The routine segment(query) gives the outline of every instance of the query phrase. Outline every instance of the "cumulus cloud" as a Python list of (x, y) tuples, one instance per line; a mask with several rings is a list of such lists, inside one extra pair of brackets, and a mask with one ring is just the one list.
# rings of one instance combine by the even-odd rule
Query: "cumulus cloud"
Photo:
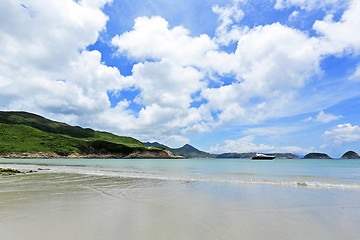
[(321, 39), (322, 41), (322, 50), (324, 54), (347, 54), (351, 53), (358, 54), (360, 53), (360, 32), (356, 30), (360, 28), (360, 2), (356, 0), (353, 0), (347, 10), (343, 14), (340, 21), (334, 21), (333, 15), (329, 14), (323, 20), (315, 22), (313, 27), (318, 33), (322, 35)]
[(304, 149), (296, 146), (289, 146), (277, 147), (272, 145), (260, 144), (255, 144), (254, 141), (256, 137), (254, 135), (250, 135), (236, 140), (225, 140), (225, 145), (222, 146), (218, 144), (214, 147), (210, 147), (210, 152), (217, 153), (230, 153), (235, 152), (239, 153), (250, 152), (262, 152), (266, 153), (285, 152), (289, 152), (293, 153), (304, 154), (309, 152), (313, 149), (312, 148), (308, 149)]
[(317, 116), (313, 118), (314, 117), (309, 117), (309, 118), (305, 120), (308, 121), (315, 121), (324, 123), (328, 123), (332, 121), (337, 120), (343, 117), (339, 115), (328, 114), (323, 111), (320, 111)]
[(138, 102), (148, 106), (155, 104), (157, 104), (162, 107), (167, 107), (183, 109), (189, 108), (192, 101), (191, 94), (198, 92), (204, 87), (204, 83), (200, 81), (203, 77), (203, 73), (191, 67), (184, 67), (171, 63), (166, 60), (163, 60), (159, 62), (148, 62), (136, 64), (133, 68), (133, 78), (134, 85), (141, 90)]
[(220, 118), (224, 122), (239, 119), (254, 121), (262, 120), (274, 115), (275, 111), (277, 116), (283, 116), (290, 113), (295, 109), (292, 105), (295, 101), (296, 94), (298, 90), (304, 87), (310, 76), (316, 74), (319, 70), (320, 55), (317, 49), (319, 43), (317, 39), (311, 38), (301, 32), (282, 25), (276, 22), (275, 24), (257, 27), (253, 29), (239, 39), (237, 50), (233, 56), (233, 60), (238, 64), (234, 66), (233, 72), (235, 72), (236, 78), (242, 80), (232, 84), (218, 88), (206, 89), (202, 92), (203, 96), (209, 100), (208, 106), (215, 111), (221, 111)]
[[(219, 41), (219, 33), (212, 40), (208, 35), (192, 36), (190, 31), (181, 26), (170, 28), (168, 22), (160, 17), (141, 17), (136, 19), (133, 29), (112, 39), (112, 44), (117, 48), (119, 53), (141, 61), (133, 67), (133, 84), (142, 91), (135, 101), (147, 106), (140, 111), (138, 118), (139, 123), (157, 124), (168, 130), (176, 128), (180, 128), (182, 132), (191, 131), (206, 131), (214, 127), (228, 123), (246, 124), (253, 123), (271, 118), (275, 115), (279, 117), (290, 116), (309, 111), (309, 106), (314, 107), (313, 102), (317, 99), (316, 95), (309, 97), (308, 104), (298, 92), (309, 83), (311, 77), (321, 72), (320, 61), (329, 50), (322, 47), (324, 41), (333, 42), (323, 38), (309, 37), (307, 33), (276, 23), (244, 30), (235, 37), (238, 42), (237, 50), (233, 53), (228, 53), (218, 50), (220, 45), (234, 40), (233, 35), (224, 34), (231, 32), (235, 23), (239, 22), (243, 18), (243, 13), (239, 7), (239, 1), (233, 1), (233, 4), (225, 7), (214, 6), (212, 10), (219, 15), (219, 25), (216, 31), (221, 32), (226, 39)], [(233, 83), (215, 88), (211, 88), (206, 84), (213, 73), (221, 76), (225, 75), (234, 77)], [(204, 99), (203, 104), (197, 108), (191, 108), (189, 104), (194, 100), (193, 94), (200, 91), (200, 98)], [(181, 75), (187, 71), (189, 76), (194, 76), (186, 79), (174, 78), (174, 68)], [(153, 94), (154, 89), (160, 89), (158, 96)], [(298, 104), (299, 96), (303, 104)], [(167, 120), (172, 114), (173, 118)]]
[(51, 113), (55, 115), (70, 115), (77, 116), (86, 114), (97, 113), (110, 105), (106, 91), (126, 86), (126, 81), (120, 74), (118, 69), (104, 65), (101, 61), (101, 54), (97, 51), (86, 51), (86, 46), (96, 42), (100, 32), (104, 29), (108, 18), (101, 10), (102, 6), (109, 1), (82, 0), (77, 3), (70, 0), (60, 1), (26, 1), (23, 5), (16, 1), (6, 1), (1, 1), (0, 13), (0, 44), (4, 47), (0, 48), (1, 63), (0, 68), (0, 84), (3, 90), (0, 94), (0, 98), (4, 108), (12, 110), (24, 110), (36, 112), (47, 115)]
[[(215, 39), (211, 39), (207, 36), (191, 37), (189, 31), (180, 26), (170, 29), (166, 20), (160, 17), (142, 17), (136, 19), (133, 30), (117, 36), (112, 39), (112, 44), (117, 47), (119, 53), (143, 61), (150, 59), (155, 60), (155, 63), (140, 63), (134, 66), (133, 70), (135, 82), (139, 82), (138, 86), (143, 90), (142, 99), (146, 100), (147, 91), (152, 98), (156, 99), (150, 90), (157, 86), (163, 89), (158, 83), (166, 81), (171, 84), (171, 76), (164, 72), (161, 77), (152, 78), (154, 72), (158, 72), (157, 67), (166, 62), (176, 65), (178, 69), (190, 70), (195, 68), (200, 70), (198, 76), (188, 81), (193, 83), (189, 86), (186, 79), (182, 79), (184, 85), (189, 87), (198, 86), (201, 79), (206, 80), (206, 75), (214, 72), (221, 75), (229, 74), (234, 76), (235, 80), (233, 84), (216, 88), (209, 88), (204, 84), (195, 90), (201, 91), (201, 96), (209, 102), (205, 106), (209, 112), (219, 112), (219, 123), (230, 122), (236, 119), (242, 119), (246, 121), (255, 121), (272, 115), (275, 110), (278, 116), (285, 113), (288, 107), (285, 103), (291, 103), (296, 90), (304, 86), (308, 78), (319, 71), (320, 56), (317, 50), (318, 39), (309, 38), (304, 33), (276, 23), (271, 25), (256, 27), (240, 37), (236, 52), (230, 53), (219, 51)], [(136, 77), (139, 68), (143, 69), (145, 65), (149, 66), (146, 75), (151, 77)], [(187, 91), (183, 96), (186, 100), (181, 102), (185, 104), (190, 102), (191, 91)], [(222, 21), (226, 21), (232, 13), (228, 13), (223, 9), (227, 13), (220, 14)], [(181, 84), (168, 85), (167, 92), (177, 88)], [(170, 101), (171, 97), (163, 98), (159, 96), (157, 100)], [(252, 98), (263, 97), (253, 103)], [(170, 94), (175, 97), (180, 94)], [(177, 98), (173, 103), (179, 103)]]
[(147, 17), (140, 17), (135, 20), (133, 30), (114, 37), (111, 44), (118, 48), (118, 53), (125, 53), (130, 57), (137, 59), (144, 60), (148, 59), (159, 60), (166, 59), (170, 61), (175, 62), (181, 65), (191, 65), (201, 61), (203, 56), (209, 51), (217, 49), (216, 44), (205, 34), (195, 37), (190, 36), (190, 31), (181, 26), (179, 26), (169, 29), (169, 24), (164, 18), (157, 16), (149, 18)]
[[(246, 124), (256, 123), (271, 118), (275, 115), (279, 117), (290, 116), (307, 112), (317, 97), (317, 93), (303, 101), (303, 96), (299, 95), (299, 91), (307, 85), (313, 76), (321, 73), (320, 63), (324, 55), (329, 53), (322, 46), (325, 40), (314, 37), (310, 37), (304, 32), (276, 23), (243, 30), (236, 38), (238, 44), (236, 51), (232, 53), (227, 53), (218, 49), (225, 41), (219, 41), (219, 34), (212, 38), (206, 35), (192, 36), (190, 31), (181, 26), (169, 27), (167, 20), (157, 17), (141, 17), (136, 19), (133, 29), (120, 35), (115, 36), (112, 40), (112, 45), (116, 47), (119, 54), (123, 54), (140, 62), (134, 65), (132, 78), (134, 84), (141, 92), (135, 101), (146, 106), (138, 114), (139, 122), (158, 124), (170, 129), (172, 124), (183, 132), (190, 131), (206, 131), (214, 127), (229, 123)], [(216, 33), (222, 32), (227, 41), (232, 41), (236, 39), (224, 33), (229, 33), (234, 25), (242, 19), (243, 13), (240, 8), (240, 1), (233, 1), (231, 5), (223, 7), (214, 6), (213, 11), (219, 15), (219, 25)], [(229, 76), (235, 79), (232, 83), (213, 88), (208, 86), (213, 74), (221, 76)], [(183, 73), (187, 72), (192, 77), (176, 80), (172, 71), (177, 69)], [(204, 100), (200, 107), (190, 108), (196, 93), (200, 93), (200, 99)], [(172, 110), (177, 113), (167, 123), (165, 118), (170, 116)], [(317, 101), (323, 108), (328, 101)], [(160, 89), (159, 94), (153, 95), (154, 89)], [(303, 104), (297, 104), (301, 97)], [(323, 117), (322, 121), (327, 121), (323, 115), (318, 117)], [(185, 123), (190, 125), (186, 126), (179, 123)], [(188, 90), (182, 87), (188, 85)]]
[(356, 125), (353, 126), (352, 124), (348, 123), (344, 124), (340, 124), (333, 128), (333, 129), (327, 131), (326, 130), (323, 136), (328, 143), (336, 145), (339, 145), (347, 143), (355, 142), (360, 140), (360, 127)]

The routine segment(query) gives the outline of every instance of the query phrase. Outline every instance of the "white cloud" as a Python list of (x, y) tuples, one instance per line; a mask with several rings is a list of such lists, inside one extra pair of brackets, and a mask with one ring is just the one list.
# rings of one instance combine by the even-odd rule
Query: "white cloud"
[(194, 68), (190, 67), (183, 67), (169, 62), (165, 60), (158, 62), (148, 62), (136, 64), (133, 68), (133, 77), (134, 85), (141, 90), (140, 98), (139, 102), (147, 106), (154, 104), (158, 104), (159, 106), (183, 109), (189, 108), (192, 100), (191, 94), (198, 92), (204, 87), (204, 83), (200, 81), (205, 75)]
[(294, 21), (297, 17), (299, 15), (299, 11), (294, 11), (289, 15), (289, 19), (288, 17), (289, 21)]
[(206, 89), (202, 92), (202, 96), (209, 100), (208, 106), (215, 111), (221, 111), (220, 119), (227, 121), (232, 121), (236, 119), (256, 121), (268, 118), (272, 116), (283, 116), (293, 112), (297, 107), (292, 106), (296, 100), (296, 94), (298, 90), (305, 86), (310, 77), (319, 72), (320, 53), (317, 49), (319, 43), (317, 39), (311, 38), (301, 32), (282, 25), (278, 23), (270, 25), (256, 27), (240, 38), (236, 52), (232, 55), (233, 61), (237, 63), (232, 71), (236, 73), (236, 78), (242, 81), (218, 88)]
[(96, 42), (100, 32), (104, 29), (108, 18), (101, 10), (102, 6), (109, 1), (100, 0), (82, 1), (78, 3), (70, 0), (60, 1), (26, 1), (22, 4), (16, 1), (6, 1), (1, 1), (0, 14), (0, 44), (4, 47), (0, 48), (1, 63), (0, 68), (0, 84), (5, 91), (0, 92), (0, 98), (4, 108), (12, 110), (25, 110), (47, 115), (51, 113), (60, 115), (71, 115), (75, 117), (81, 115), (101, 112), (110, 105), (107, 95), (107, 91), (126, 86), (126, 79), (122, 77), (116, 68), (106, 66), (101, 61), (101, 54), (97, 51), (86, 51), (85, 47)]
[(166, 145), (172, 148), (177, 148), (181, 147), (190, 142), (190, 139), (187, 138), (183, 136), (177, 135), (173, 135), (169, 136), (161, 136), (158, 138), (153, 138), (145, 139), (142, 141), (157, 142), (162, 143), (166, 143)]
[(351, 80), (356, 81), (360, 81), (360, 65), (358, 65), (355, 71), (349, 78)]
[(324, 54), (346, 54), (351, 53), (360, 54), (360, 31), (357, 30), (360, 29), (360, 1), (352, 0), (348, 9), (344, 13), (339, 21), (334, 21), (331, 14), (325, 17), (324, 20), (315, 22), (313, 27), (318, 33), (322, 35), (321, 39), (322, 41), (322, 50)]
[(169, 30), (168, 22), (164, 18), (158, 17), (153, 17), (149, 18), (145, 17), (140, 17), (135, 19), (135, 23), (132, 31), (126, 32), (119, 36), (115, 36), (112, 40), (112, 44), (117, 47), (119, 53), (125, 53), (130, 57), (142, 60), (151, 59), (159, 60), (166, 59), (169, 61), (182, 65), (191, 65), (201, 61), (206, 52), (217, 49), (216, 44), (205, 34), (198, 37), (191, 37), (189, 31), (180, 25)]
[(328, 114), (323, 111), (320, 111), (316, 117), (315, 118), (311, 117), (309, 117), (309, 118), (305, 120), (308, 121), (315, 121), (324, 123), (328, 123), (332, 121), (337, 120), (343, 117), (339, 115)]
[(360, 140), (360, 127), (356, 125), (352, 126), (350, 123), (340, 124), (332, 129), (324, 132), (323, 136), (328, 143), (338, 145), (342, 145), (340, 144), (355, 142)]
[(279, 9), (288, 8), (295, 6), (309, 11), (313, 10), (320, 9), (327, 7), (330, 7), (337, 8), (347, 3), (349, 1), (347, 0), (276, 0), (275, 9)]
[[(191, 36), (189, 31), (183, 27), (179, 26), (170, 29), (167, 20), (160, 17), (142, 17), (136, 19), (134, 27), (131, 31), (115, 36), (112, 40), (112, 44), (117, 47), (119, 53), (143, 62), (134, 66), (133, 73), (134, 84), (143, 91), (136, 101), (147, 106), (140, 112), (139, 117), (145, 117), (149, 119), (159, 115), (153, 111), (165, 107), (174, 109), (181, 105), (183, 109), (182, 113), (174, 117), (186, 117), (179, 122), (192, 124), (184, 129), (207, 129), (227, 123), (248, 124), (266, 120), (275, 117), (290, 116), (313, 111), (315, 106), (312, 102), (317, 99), (318, 108), (331, 104), (321, 92), (315, 92), (304, 101), (299, 91), (305, 87), (313, 76), (321, 73), (320, 64), (324, 51), (322, 44), (324, 40), (309, 36), (304, 32), (276, 23), (270, 25), (260, 26), (244, 31), (239, 37), (237, 50), (233, 53), (226, 53), (218, 50), (218, 38), (211, 39), (207, 35)], [(213, 10), (219, 14), (219, 29), (226, 29), (235, 22), (241, 20), (242, 13), (236, 0), (233, 5), (223, 8), (214, 5)], [(210, 89), (206, 83), (213, 73), (220, 75), (233, 76), (234, 80), (232, 84)], [(176, 69), (197, 72), (198, 76), (173, 82), (170, 69)], [(192, 95), (195, 91), (201, 91), (201, 97), (207, 101), (198, 109), (188, 110)], [(158, 96), (151, 93), (156, 88), (161, 89)], [(171, 68), (165, 70), (161, 65), (170, 64)], [(216, 117), (212, 120), (209, 113), (216, 113)], [(189, 90), (182, 88), (181, 84), (190, 86)], [(207, 121), (200, 121), (203, 116), (207, 117)], [(144, 61), (149, 59), (154, 61), (150, 63)], [(298, 104), (301, 98), (302, 104)], [(183, 127), (180, 123), (177, 127)]]
[(242, 34), (244, 34), (248, 29), (247, 27), (243, 28), (233, 24), (235, 23), (239, 23), (244, 16), (244, 12), (241, 10), (239, 5), (242, 0), (233, 0), (231, 6), (222, 7), (215, 5), (211, 8), (214, 13), (219, 15), (218, 21), (220, 23), (216, 30), (216, 42), (220, 44), (227, 45), (233, 41), (238, 41)]
[[(179, 133), (180, 129), (189, 128), (208, 118), (205, 113), (200, 110), (190, 107), (193, 100), (191, 96), (203, 88), (204, 84), (201, 80), (204, 74), (191, 67), (183, 67), (164, 60), (157, 62), (145, 62), (134, 65), (131, 81), (136, 88), (140, 90), (140, 94), (135, 98), (134, 102), (143, 106), (136, 117), (133, 113), (127, 112), (133, 115), (132, 117), (123, 116), (125, 110), (112, 110), (112, 113), (120, 116), (114, 119), (122, 118), (121, 124), (116, 124), (116, 132), (127, 132), (133, 135), (144, 135), (140, 138), (147, 138), (147, 135), (158, 136)], [(166, 139), (170, 142), (171, 139)]]
[(0, 51), (2, 58), (2, 62), (7, 64), (12, 67), (27, 66), (46, 71), (53, 70), (58, 70), (65, 66), (66, 67), (69, 60), (78, 54), (78, 49), (83, 49), (90, 44), (96, 41), (100, 31), (104, 29), (107, 18), (99, 8), (93, 6), (102, 5), (106, 1), (81, 1), (79, 4), (70, 0), (60, 1), (48, 1), (44, 0), (34, 1), (27, 1), (21, 4), (17, 1), (4, 0), (1, 4), (0, 26), (2, 38), (0, 40), (2, 47)]
[(234, 152), (238, 153), (253, 152), (276, 153), (274, 152), (281, 153), (292, 153), (303, 154), (311, 152), (312, 148), (306, 149), (301, 148), (296, 146), (291, 146), (277, 147), (272, 145), (260, 144), (254, 144), (255, 136), (251, 135), (248, 136), (244, 137), (237, 140), (225, 140), (225, 144), (224, 146), (220, 146), (219, 144), (214, 147), (210, 147), (210, 152), (215, 153), (230, 153)]

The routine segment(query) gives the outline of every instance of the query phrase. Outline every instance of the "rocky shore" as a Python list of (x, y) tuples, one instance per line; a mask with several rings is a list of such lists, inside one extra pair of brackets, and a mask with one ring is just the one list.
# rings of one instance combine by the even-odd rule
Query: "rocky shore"
[(0, 176), (6, 176), (13, 175), (21, 173), (24, 173), (20, 171), (15, 169), (7, 168), (0, 168)]

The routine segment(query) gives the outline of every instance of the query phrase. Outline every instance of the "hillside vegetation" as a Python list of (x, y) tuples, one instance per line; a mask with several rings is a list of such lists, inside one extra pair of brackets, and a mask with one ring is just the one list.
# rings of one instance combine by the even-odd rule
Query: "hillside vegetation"
[(349, 152), (344, 153), (342, 157), (340, 158), (343, 159), (360, 159), (360, 157), (356, 152), (352, 151), (347, 151)]
[(149, 149), (141, 142), (133, 138), (118, 136), (110, 133), (97, 131), (87, 128), (83, 128), (76, 126), (71, 126), (67, 124), (53, 121), (37, 115), (25, 112), (0, 112), (0, 157), (9, 154), (38, 153), (55, 153), (61, 156), (66, 156), (72, 154), (115, 154), (121, 156), (125, 156), (137, 152), (139, 153), (148, 152), (164, 151), (156, 148)]

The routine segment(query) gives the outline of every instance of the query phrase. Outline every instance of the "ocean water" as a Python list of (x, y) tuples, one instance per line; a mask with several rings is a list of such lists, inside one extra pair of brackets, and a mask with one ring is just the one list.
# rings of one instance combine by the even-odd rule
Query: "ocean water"
[(0, 168), (14, 168), (24, 171), (38, 171), (30, 174), (0, 177), (0, 239), (80, 239), (237, 239), (359, 239), (360, 232), (360, 160), (330, 160), (276, 159), (272, 161), (253, 161), (249, 159), (191, 159), (177, 160), (149, 159), (115, 159), (39, 159), (33, 160), (1, 159)]

